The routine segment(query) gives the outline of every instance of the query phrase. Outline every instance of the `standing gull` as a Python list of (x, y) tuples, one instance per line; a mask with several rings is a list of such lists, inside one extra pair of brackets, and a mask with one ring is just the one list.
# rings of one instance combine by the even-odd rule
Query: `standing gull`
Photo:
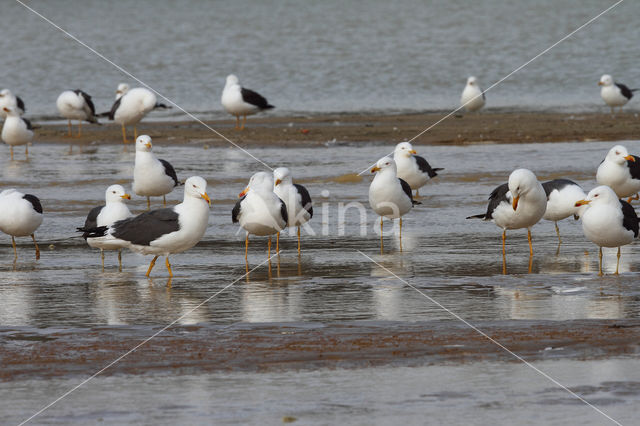
[[(221, 102), (223, 106), (228, 113), (236, 116), (236, 129), (244, 130), (247, 115), (251, 115), (261, 111), (274, 108), (263, 96), (251, 90), (240, 86), (238, 78), (234, 75), (230, 73), (227, 77), (225, 86), (222, 93)], [(242, 126), (240, 128), (240, 116), (243, 116)]]
[(397, 171), (395, 161), (389, 157), (382, 157), (370, 171), (376, 174), (369, 188), (369, 203), (374, 212), (380, 216), (380, 229), (381, 251), (383, 250), (383, 216), (392, 219), (399, 219), (399, 233), (400, 245), (402, 240), (402, 216), (411, 210), (415, 204), (422, 204), (413, 200), (411, 188), (405, 180), (397, 177)]
[(4, 142), (10, 146), (10, 157), (13, 161), (13, 146), (25, 145), (25, 156), (28, 160), (28, 145), (33, 139), (33, 128), (30, 121), (22, 117), (13, 109), (5, 107), (3, 109), (7, 115), (2, 128), (1, 137)]
[(102, 268), (104, 271), (104, 250), (118, 250), (119, 270), (122, 270), (121, 249), (127, 246), (125, 242), (104, 237), (91, 237), (91, 230), (103, 226), (107, 227), (120, 220), (126, 219), (132, 216), (130, 211), (123, 201), (132, 198), (125, 191), (121, 185), (110, 185), (105, 192), (105, 205), (96, 207), (91, 210), (88, 215), (85, 222), (84, 227), (77, 228), (78, 231), (83, 232), (82, 236), (90, 247), (99, 248), (102, 262)]
[(580, 186), (571, 180), (562, 178), (544, 182), (542, 185), (547, 196), (547, 205), (545, 213), (543, 217), (546, 220), (553, 221), (560, 245), (562, 242), (557, 222), (566, 218), (572, 215), (577, 219), (580, 217), (580, 213), (584, 208), (574, 206), (576, 202), (585, 198), (586, 194)]
[(615, 274), (618, 274), (619, 263), (621, 252), (621, 246), (631, 243), (639, 234), (639, 221), (635, 211), (631, 205), (623, 200), (619, 200), (615, 192), (607, 186), (603, 185), (592, 189), (586, 198), (575, 203), (576, 206), (587, 206), (581, 217), (582, 221), (583, 232), (588, 239), (599, 246), (599, 275), (602, 276), (602, 247), (617, 247), (617, 261)]
[[(127, 144), (125, 125), (134, 125), (134, 139), (137, 139), (137, 124), (151, 111), (157, 108), (170, 108), (163, 104), (157, 103), (156, 95), (150, 90), (141, 87), (130, 89), (125, 85), (127, 88), (119, 97), (116, 93), (116, 100), (108, 114), (109, 119), (114, 121), (122, 126), (123, 143)], [(123, 85), (119, 84), (118, 92)]]
[[(308, 221), (312, 218), (313, 214), (312, 200), (306, 188), (299, 184), (293, 184), (289, 168), (283, 167), (279, 167), (273, 171), (274, 185), (273, 192), (285, 203), (288, 217), (287, 227), (297, 227), (298, 249), (298, 254), (302, 253), (301, 252), (300, 226)], [(278, 234), (277, 250), (279, 250), (279, 232)]]
[(467, 81), (466, 85), (462, 93), (461, 98), (461, 105), (469, 112), (473, 112), (478, 110), (482, 108), (485, 104), (486, 99), (484, 93), (477, 83), (476, 77), (470, 76)]
[(617, 145), (610, 149), (605, 158), (600, 164), (597, 170), (596, 177), (598, 184), (610, 186), (619, 198), (629, 197), (627, 203), (639, 199), (638, 193), (640, 190), (640, 157), (630, 155), (625, 147), (621, 145)]
[(18, 115), (24, 114), (26, 110), (25, 105), (23, 101), (20, 97), (16, 96), (8, 89), (3, 89), (0, 93), (0, 117), (5, 118), (7, 115), (6, 111), (2, 108), (7, 108), (12, 109), (16, 111)]
[(168, 255), (182, 252), (196, 245), (204, 235), (208, 223), (210, 199), (206, 191), (206, 182), (202, 177), (194, 176), (186, 180), (185, 185), (183, 202), (173, 207), (146, 212), (134, 217), (118, 221), (109, 226), (100, 226), (86, 230), (91, 238), (105, 237), (105, 241), (111, 240), (138, 253), (146, 255), (151, 254), (155, 256), (149, 266), (146, 276), (148, 277), (158, 257), (166, 256), (166, 266), (170, 277), (173, 276)]
[(620, 112), (622, 112), (622, 107), (627, 104), (629, 100), (633, 97), (633, 92), (640, 89), (630, 89), (624, 84), (614, 82), (613, 78), (609, 75), (605, 73), (601, 78), (598, 84), (601, 88), (601, 97), (611, 109), (611, 113), (614, 114), (614, 107), (619, 106), (620, 108)]
[(288, 222), (288, 214), (286, 205), (273, 191), (273, 181), (271, 175), (265, 172), (258, 172), (251, 177), (247, 186), (239, 195), (240, 199), (235, 205), (232, 211), (232, 223), (238, 223), (246, 231), (245, 248), (245, 261), (248, 261), (248, 254), (249, 234), (260, 236), (269, 236), (268, 245), (268, 256), (270, 260), (272, 239), (271, 235), (276, 234), (284, 229)]
[(98, 124), (97, 118), (95, 114), (95, 108), (91, 96), (81, 90), (77, 89), (75, 90), (68, 90), (61, 93), (57, 99), (56, 104), (58, 110), (61, 115), (68, 120), (68, 136), (72, 136), (72, 127), (71, 120), (79, 120), (77, 137), (81, 137), (82, 121)]
[(168, 162), (162, 159), (157, 159), (151, 152), (152, 147), (151, 138), (147, 135), (140, 135), (136, 141), (136, 152), (134, 170), (133, 190), (138, 195), (147, 197), (147, 209), (150, 209), (150, 196), (163, 196), (163, 205), (166, 206), (166, 194), (170, 193), (179, 183), (176, 173), (172, 165)]
[(416, 190), (416, 197), (419, 196), (419, 189), (427, 183), (427, 181), (437, 176), (437, 172), (445, 169), (441, 168), (432, 168), (425, 158), (418, 156), (410, 142), (403, 142), (396, 145), (393, 158), (396, 164), (397, 170), (397, 177), (406, 181), (412, 189)]
[(19, 192), (14, 189), (8, 189), (0, 192), (0, 231), (1, 231), (11, 236), (12, 244), (14, 251), (14, 263), (17, 258), (17, 251), (15, 241), (15, 237), (31, 236), (35, 246), (35, 252), (36, 260), (40, 259), (40, 253), (38, 245), (35, 238), (35, 232), (41, 224), (43, 220), (43, 210), (39, 199), (35, 196), (31, 194), (24, 194)]
[[(531, 227), (540, 221), (546, 211), (547, 199), (545, 191), (533, 172), (527, 169), (516, 169), (510, 175), (507, 183), (496, 187), (490, 195), (488, 208), (486, 213), (467, 217), (467, 219), (478, 218), (486, 221), (491, 220), (499, 227), (503, 229), (502, 238), (503, 271), (506, 275), (506, 229), (516, 229), (527, 228), (530, 253), (530, 261), (533, 255), (531, 232)], [(531, 260), (528, 268), (531, 269)]]

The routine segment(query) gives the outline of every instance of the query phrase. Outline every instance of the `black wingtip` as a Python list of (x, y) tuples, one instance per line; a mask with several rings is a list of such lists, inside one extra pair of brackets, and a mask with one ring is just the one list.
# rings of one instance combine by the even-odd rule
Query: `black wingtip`
[(485, 219), (486, 215), (484, 213), (482, 214), (474, 215), (466, 217), (466, 219)]
[(263, 108), (266, 109), (271, 109), (275, 108), (275, 106), (270, 104), (268, 104), (268, 105)]
[(422, 203), (418, 201), (412, 199), (412, 205), (421, 205)]

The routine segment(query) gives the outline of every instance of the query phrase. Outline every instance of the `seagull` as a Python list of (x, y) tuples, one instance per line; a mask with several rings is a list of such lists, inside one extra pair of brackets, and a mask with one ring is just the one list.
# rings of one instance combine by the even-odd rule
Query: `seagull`
[(478, 110), (482, 108), (485, 104), (486, 99), (485, 94), (482, 89), (478, 85), (476, 77), (470, 76), (467, 80), (467, 82), (461, 96), (461, 105), (469, 112), (473, 112)]
[(618, 274), (619, 263), (621, 252), (620, 246), (631, 243), (639, 234), (639, 220), (633, 207), (628, 203), (619, 199), (615, 192), (608, 186), (602, 185), (591, 190), (585, 199), (576, 202), (575, 206), (587, 206), (581, 217), (583, 230), (586, 238), (599, 246), (599, 276), (603, 276), (602, 267), (602, 247), (617, 247), (617, 261), (615, 274)]
[(115, 240), (104, 237), (90, 237), (91, 233), (91, 229), (102, 226), (109, 226), (120, 220), (126, 219), (132, 216), (130, 211), (123, 201), (132, 199), (125, 191), (121, 185), (110, 185), (105, 192), (105, 205), (96, 207), (91, 210), (88, 215), (85, 222), (84, 227), (77, 228), (78, 231), (83, 232), (83, 236), (90, 247), (99, 248), (102, 262), (102, 268), (104, 271), (104, 250), (118, 250), (119, 270), (122, 270), (121, 249), (127, 246), (121, 241)]
[(397, 170), (395, 161), (389, 157), (382, 157), (370, 171), (376, 174), (369, 188), (369, 203), (374, 212), (380, 216), (380, 228), (381, 250), (383, 249), (383, 216), (392, 219), (399, 218), (399, 234), (400, 242), (402, 239), (402, 216), (411, 210), (414, 205), (422, 203), (413, 200), (411, 188), (409, 184), (404, 180), (397, 177)]
[(68, 120), (68, 136), (72, 136), (72, 127), (71, 120), (79, 120), (77, 137), (81, 137), (82, 121), (98, 124), (97, 118), (95, 114), (95, 108), (90, 95), (78, 89), (72, 91), (68, 90), (61, 93), (57, 99), (56, 104), (58, 110), (61, 115)]
[[(254, 114), (261, 111), (274, 108), (274, 106), (269, 104), (267, 100), (261, 95), (253, 91), (240, 86), (238, 78), (235, 75), (231, 74), (226, 77), (226, 83), (222, 93), (221, 102), (223, 106), (228, 113), (236, 116), (236, 129), (243, 130), (246, 122), (246, 116)], [(240, 116), (243, 116), (242, 126), (240, 128)]]
[(150, 209), (150, 196), (163, 196), (163, 205), (166, 206), (166, 194), (170, 193), (174, 188), (180, 184), (173, 166), (168, 162), (162, 159), (158, 159), (151, 153), (152, 145), (151, 138), (147, 135), (140, 135), (136, 141), (136, 151), (134, 169), (133, 190), (138, 196), (147, 196), (147, 209)]
[(7, 114), (3, 108), (6, 107), (15, 110), (20, 116), (24, 114), (26, 110), (23, 100), (19, 97), (12, 94), (12, 92), (8, 89), (3, 89), (0, 93), (0, 117), (6, 118)]
[(494, 189), (490, 195), (488, 208), (486, 213), (467, 217), (467, 219), (479, 218), (486, 221), (491, 220), (499, 227), (503, 229), (502, 238), (503, 271), (506, 275), (506, 251), (505, 246), (507, 229), (516, 229), (527, 228), (530, 253), (530, 259), (533, 255), (531, 232), (531, 227), (540, 221), (545, 213), (547, 205), (547, 198), (544, 188), (537, 179), (534, 173), (527, 169), (516, 169), (510, 175), (507, 183), (501, 185)]
[(31, 236), (35, 246), (36, 261), (40, 258), (40, 251), (35, 238), (35, 232), (41, 224), (43, 220), (43, 209), (40, 201), (35, 195), (29, 194), (24, 194), (14, 189), (8, 189), (0, 192), (0, 231), (1, 231), (11, 236), (14, 253), (14, 263), (17, 259), (17, 253), (15, 241), (15, 237)]
[(134, 217), (118, 221), (109, 226), (98, 226), (84, 231), (88, 233), (88, 238), (97, 238), (104, 237), (104, 241), (122, 245), (138, 253), (146, 255), (151, 254), (155, 256), (149, 266), (146, 276), (149, 276), (158, 256), (166, 256), (166, 266), (170, 277), (173, 276), (169, 259), (169, 255), (185, 251), (194, 246), (200, 241), (206, 230), (208, 223), (210, 199), (206, 191), (206, 181), (197, 175), (186, 179), (183, 202), (173, 207), (149, 211)]
[(633, 96), (633, 92), (640, 89), (630, 89), (624, 84), (614, 82), (611, 76), (607, 74), (603, 74), (598, 84), (601, 88), (601, 97), (611, 109), (611, 113), (614, 114), (614, 107), (619, 106), (620, 108), (620, 112), (622, 112), (622, 108)]
[[(299, 184), (293, 184), (289, 168), (284, 167), (279, 167), (273, 171), (274, 184), (273, 191), (285, 204), (288, 218), (287, 227), (297, 227), (298, 249), (298, 254), (301, 254), (300, 226), (310, 220), (313, 215), (312, 201), (308, 191), (305, 187)], [(278, 234), (277, 251), (279, 250), (279, 232)]]
[(1, 137), (4, 142), (10, 146), (10, 157), (13, 161), (13, 146), (25, 145), (25, 155), (28, 160), (28, 145), (33, 139), (33, 127), (30, 121), (20, 116), (14, 109), (3, 107), (4, 111), (7, 115), (2, 128)]
[[(157, 103), (156, 95), (151, 91), (143, 87), (134, 88), (129, 90), (128, 85), (121, 83), (118, 87), (116, 94), (116, 100), (108, 114), (108, 118), (114, 121), (122, 126), (123, 143), (127, 144), (125, 125), (134, 125), (134, 139), (137, 139), (137, 124), (151, 111), (158, 108), (169, 109), (168, 105)], [(124, 92), (118, 96), (121, 89)]]
[(544, 214), (543, 219), (555, 222), (554, 223), (560, 245), (562, 242), (557, 222), (573, 215), (576, 220), (579, 219), (581, 212), (583, 208), (574, 206), (576, 202), (585, 198), (586, 194), (580, 186), (571, 180), (562, 178), (552, 180), (542, 183), (545, 192), (547, 197), (547, 206)]
[(427, 181), (437, 176), (437, 172), (445, 169), (441, 168), (432, 168), (425, 158), (418, 156), (410, 142), (403, 142), (396, 145), (393, 158), (396, 164), (398, 177), (404, 180), (409, 184), (411, 188), (416, 190), (416, 197), (419, 196), (419, 189), (426, 184)]
[(265, 172), (258, 172), (251, 177), (247, 186), (239, 195), (240, 199), (235, 205), (232, 211), (232, 223), (238, 223), (246, 231), (245, 248), (245, 261), (248, 262), (248, 254), (249, 234), (260, 236), (269, 236), (268, 245), (268, 258), (271, 259), (271, 235), (276, 234), (283, 230), (288, 225), (288, 212), (285, 203), (274, 193), (272, 176)]
[(606, 185), (612, 188), (619, 198), (629, 197), (626, 202), (640, 199), (638, 193), (640, 190), (640, 157), (634, 155), (630, 155), (625, 147), (621, 145), (617, 145), (610, 149), (605, 158), (600, 164), (597, 170), (596, 177), (597, 184)]

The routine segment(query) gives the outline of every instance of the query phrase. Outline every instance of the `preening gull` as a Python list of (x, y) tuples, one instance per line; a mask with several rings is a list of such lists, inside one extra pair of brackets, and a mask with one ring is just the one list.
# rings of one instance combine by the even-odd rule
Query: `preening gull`
[(17, 251), (15, 241), (15, 237), (31, 236), (35, 246), (35, 252), (36, 260), (40, 259), (40, 253), (38, 245), (35, 238), (35, 232), (41, 224), (43, 220), (43, 209), (40, 201), (35, 195), (29, 194), (24, 194), (14, 189), (8, 189), (0, 192), (0, 231), (1, 231), (11, 236), (12, 244), (14, 251), (14, 263), (17, 258)]
[(159, 256), (165, 256), (169, 276), (173, 276), (168, 255), (182, 252), (196, 245), (204, 235), (208, 223), (210, 199), (206, 191), (206, 182), (202, 177), (194, 176), (186, 180), (185, 185), (183, 202), (173, 207), (149, 211), (134, 217), (118, 221), (109, 226), (101, 226), (88, 230), (90, 238), (103, 237), (107, 240), (119, 240), (118, 243), (136, 252), (146, 255), (151, 254), (155, 256), (149, 266), (146, 276), (148, 277)]
[[(141, 87), (129, 89), (125, 83), (126, 89), (125, 91), (122, 82), (118, 87), (116, 94), (116, 100), (108, 114), (109, 119), (114, 121), (122, 126), (123, 143), (128, 143), (125, 126), (130, 125), (134, 125), (134, 139), (137, 139), (137, 124), (151, 111), (157, 108), (169, 108), (168, 106), (157, 102), (156, 96), (151, 90)], [(122, 88), (122, 93), (118, 97), (118, 92)]]
[(13, 147), (16, 146), (25, 145), (25, 157), (28, 158), (28, 145), (33, 139), (33, 127), (30, 121), (20, 116), (14, 109), (3, 107), (4, 112), (7, 114), (2, 128), (1, 137), (4, 142), (10, 146), (10, 157), (13, 161)]
[(467, 80), (467, 82), (461, 96), (461, 104), (467, 111), (472, 112), (476, 111), (482, 108), (485, 104), (486, 98), (484, 93), (482, 89), (478, 85), (476, 77), (470, 76)]
[(166, 205), (166, 194), (170, 193), (179, 183), (175, 170), (170, 163), (162, 159), (158, 159), (151, 153), (152, 145), (152, 139), (147, 135), (140, 135), (136, 141), (136, 152), (134, 170), (133, 190), (138, 195), (147, 197), (147, 208), (150, 209), (150, 196), (163, 196), (163, 205)]
[(404, 180), (410, 185), (411, 189), (416, 190), (416, 198), (419, 194), (419, 189), (427, 183), (431, 179), (437, 176), (437, 172), (445, 169), (441, 168), (432, 168), (426, 159), (417, 154), (410, 142), (402, 142), (396, 145), (393, 158), (396, 164), (397, 170), (397, 177)]
[(82, 121), (98, 124), (94, 105), (91, 96), (81, 90), (77, 89), (75, 90), (67, 90), (61, 93), (57, 99), (56, 104), (59, 114), (68, 120), (68, 136), (72, 136), (72, 127), (71, 120), (79, 120), (77, 137), (81, 136)]
[(620, 246), (631, 243), (639, 234), (639, 221), (635, 211), (629, 203), (619, 199), (614, 191), (606, 185), (602, 185), (591, 190), (586, 198), (575, 203), (576, 206), (587, 206), (581, 217), (583, 230), (586, 238), (599, 246), (599, 276), (603, 275), (602, 268), (602, 247), (617, 247), (617, 261), (615, 274), (618, 274), (619, 263), (621, 252)]
[(269, 236), (268, 245), (268, 258), (270, 258), (272, 240), (271, 236), (281, 231), (288, 225), (288, 212), (285, 204), (273, 191), (273, 182), (271, 174), (264, 172), (258, 172), (251, 177), (247, 186), (239, 195), (240, 199), (235, 205), (232, 211), (232, 223), (238, 223), (246, 231), (245, 246), (245, 261), (248, 261), (248, 253), (249, 235), (264, 236)]
[(623, 198), (628, 197), (627, 202), (639, 199), (638, 193), (640, 190), (640, 157), (630, 155), (625, 147), (621, 145), (617, 145), (610, 149), (605, 158), (600, 164), (597, 170), (596, 177), (598, 184), (610, 186), (619, 198)]
[(7, 112), (2, 108), (6, 108), (13, 109), (19, 115), (23, 115), (26, 110), (25, 105), (23, 101), (20, 97), (16, 96), (8, 89), (3, 89), (0, 93), (0, 117), (4, 118), (7, 116)]
[(624, 84), (614, 82), (613, 78), (609, 75), (605, 73), (601, 78), (598, 84), (601, 88), (601, 97), (611, 109), (611, 113), (614, 114), (614, 107), (619, 106), (620, 108), (620, 112), (622, 112), (622, 107), (627, 104), (629, 100), (633, 97), (633, 92), (640, 89), (630, 89)]
[[(261, 111), (274, 108), (263, 96), (254, 91), (240, 86), (238, 78), (232, 74), (227, 76), (225, 86), (222, 93), (221, 102), (226, 111), (230, 114), (236, 116), (236, 129), (243, 130), (246, 122), (246, 116), (254, 114)], [(240, 128), (240, 116), (243, 116), (243, 121)]]
[[(273, 192), (285, 203), (288, 217), (287, 227), (297, 227), (298, 249), (298, 254), (301, 254), (301, 247), (300, 226), (310, 220), (313, 215), (312, 201), (309, 193), (305, 187), (299, 184), (293, 184), (290, 169), (284, 167), (279, 167), (273, 171), (274, 185)], [(279, 250), (279, 232), (278, 239), (277, 250)]]
[(119, 269), (122, 270), (121, 249), (127, 246), (125, 242), (104, 237), (91, 237), (91, 230), (103, 226), (107, 227), (120, 220), (126, 219), (132, 216), (131, 212), (123, 201), (132, 198), (125, 191), (121, 185), (110, 185), (105, 192), (105, 205), (96, 207), (91, 210), (86, 218), (84, 226), (76, 230), (83, 232), (82, 236), (90, 247), (99, 248), (102, 262), (102, 268), (104, 271), (104, 250), (118, 250)]
[(586, 194), (580, 186), (574, 182), (568, 179), (561, 178), (541, 183), (547, 196), (547, 205), (545, 213), (543, 217), (546, 220), (553, 221), (560, 245), (562, 242), (557, 222), (573, 215), (575, 219), (579, 219), (581, 211), (585, 208), (574, 206), (576, 202), (585, 198)]

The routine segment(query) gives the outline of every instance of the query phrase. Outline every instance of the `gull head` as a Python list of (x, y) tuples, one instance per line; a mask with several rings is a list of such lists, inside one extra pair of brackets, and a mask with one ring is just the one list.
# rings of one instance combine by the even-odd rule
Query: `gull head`
[(152, 139), (147, 135), (140, 135), (136, 140), (136, 151), (143, 152), (150, 152), (152, 149)]
[(413, 148), (412, 144), (408, 142), (402, 142), (398, 144), (397, 144), (394, 150), (394, 158), (396, 154), (397, 155), (401, 155), (406, 157), (410, 157), (412, 155), (417, 153)]
[(239, 195), (239, 197), (245, 196), (249, 191), (262, 192), (273, 192), (273, 183), (272, 174), (265, 172), (257, 172), (251, 177), (247, 186)]
[(237, 85), (239, 84), (239, 80), (237, 76), (233, 74), (229, 74), (226, 78), (226, 86)]
[(618, 197), (614, 191), (609, 186), (603, 185), (595, 188), (590, 191), (585, 199), (577, 201), (574, 205), (577, 207), (585, 205), (599, 205), (609, 204), (618, 205), (619, 201)]
[(107, 188), (105, 194), (105, 199), (106, 203), (121, 202), (124, 200), (130, 200), (131, 197), (125, 190), (121, 185), (112, 185)]
[(392, 158), (388, 157), (384, 157), (377, 161), (376, 165), (371, 169), (371, 173), (376, 173), (376, 172), (380, 173), (388, 171), (392, 171), (395, 176), (397, 172), (396, 163)]
[(210, 206), (211, 201), (206, 191), (207, 184), (206, 180), (201, 177), (197, 176), (192, 176), (185, 181), (185, 197), (190, 197), (198, 199), (204, 199)]
[(527, 169), (516, 169), (510, 174), (508, 182), (509, 191), (510, 191), (513, 197), (512, 206), (515, 211), (518, 205), (519, 199), (533, 189), (539, 184), (534, 173)]
[(290, 171), (288, 168), (284, 167), (280, 167), (278, 168), (277, 168), (273, 171), (274, 187), (280, 185), (281, 183), (288, 184), (292, 184), (292, 180), (291, 176)]
[(635, 162), (635, 158), (631, 155), (630, 155), (625, 147), (621, 145), (617, 145), (609, 150), (605, 159), (607, 161), (609, 161), (619, 165), (624, 165), (628, 161)]
[(475, 76), (469, 76), (467, 80), (467, 85), (468, 85), (472, 86), (477, 85), (477, 80)]
[(598, 84), (600, 86), (604, 86), (606, 87), (611, 86), (614, 84), (613, 80), (611, 76), (607, 74), (603, 74), (605, 75), (602, 75)]

